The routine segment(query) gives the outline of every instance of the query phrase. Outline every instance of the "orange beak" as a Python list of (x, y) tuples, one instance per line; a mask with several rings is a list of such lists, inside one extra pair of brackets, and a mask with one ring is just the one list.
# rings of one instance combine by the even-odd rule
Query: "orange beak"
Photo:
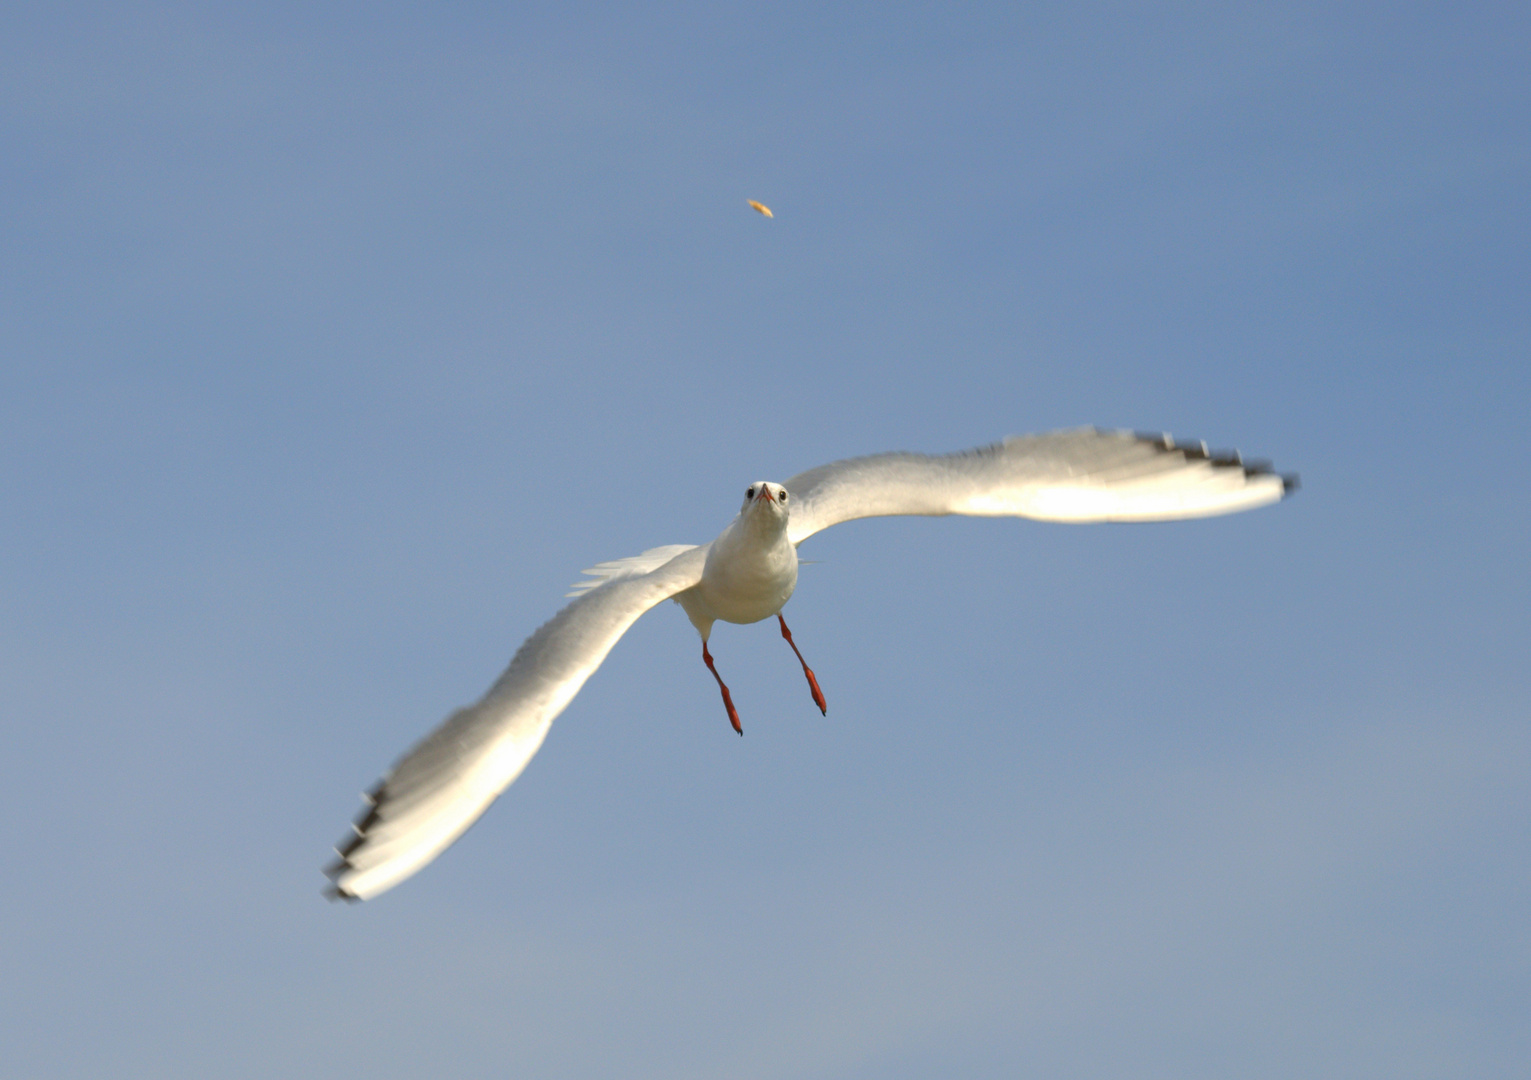
[(769, 488), (764, 485), (763, 484), (757, 497), (757, 502), (761, 499), (765, 499), (774, 503), (775, 501), (774, 497), (771, 493)]

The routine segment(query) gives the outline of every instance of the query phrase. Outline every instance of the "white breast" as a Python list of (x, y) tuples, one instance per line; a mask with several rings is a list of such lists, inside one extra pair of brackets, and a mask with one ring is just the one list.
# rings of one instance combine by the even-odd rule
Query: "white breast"
[(753, 623), (777, 614), (793, 593), (797, 580), (798, 566), (796, 549), (787, 541), (784, 530), (775, 530), (771, 536), (745, 526), (741, 519), (722, 534), (709, 550), (701, 581), (697, 587), (700, 598), (715, 618), (734, 623)]

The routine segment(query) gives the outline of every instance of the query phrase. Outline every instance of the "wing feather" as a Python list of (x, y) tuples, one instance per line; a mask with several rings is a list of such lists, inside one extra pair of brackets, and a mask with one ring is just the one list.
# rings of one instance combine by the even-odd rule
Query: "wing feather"
[(573, 583), (567, 597), (576, 597), (607, 582), (648, 573), (666, 564), (678, 554), (691, 549), (695, 545), (670, 545), (647, 550), (636, 556), (600, 563), (583, 571), (589, 579)]
[(514, 781), (540, 747), (552, 721), (563, 711), (623, 634), (647, 609), (699, 582), (707, 548), (682, 548), (671, 558), (643, 573), (626, 573), (590, 589), (560, 611), (523, 643), (502, 675), (478, 703), (458, 710), (401, 758), (383, 780), (364, 796), (369, 806), (353, 826), (353, 835), (337, 847), (338, 859), (326, 868), (332, 897), (363, 900), (387, 890), (428, 864), (472, 825), (507, 786)]
[(839, 461), (804, 472), (784, 483), (793, 500), (788, 534), (794, 544), (833, 524), (865, 517), (897, 515), (936, 516), (952, 514), (1025, 517), (1060, 522), (1146, 521), (1201, 517), (1235, 512), (1277, 501), (1297, 487), (1297, 477), (1273, 474), (1267, 465), (1243, 462), (1237, 454), (1212, 454), (1203, 443), (1176, 443), (1171, 437), (1085, 428), (1008, 439), (987, 447), (942, 456), (890, 453)]

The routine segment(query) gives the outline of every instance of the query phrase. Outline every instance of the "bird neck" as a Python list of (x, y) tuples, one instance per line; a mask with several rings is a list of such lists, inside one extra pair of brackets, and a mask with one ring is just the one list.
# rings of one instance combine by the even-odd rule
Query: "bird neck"
[(754, 513), (746, 513), (742, 515), (742, 532), (756, 542), (769, 546), (774, 544), (786, 532), (786, 516), (765, 511)]

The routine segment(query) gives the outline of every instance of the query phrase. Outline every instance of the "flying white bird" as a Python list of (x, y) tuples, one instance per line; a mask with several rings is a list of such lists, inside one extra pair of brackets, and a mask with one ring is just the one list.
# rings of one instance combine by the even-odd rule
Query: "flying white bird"
[(1014, 516), (1061, 522), (1146, 521), (1202, 517), (1242, 511), (1277, 501), (1297, 486), (1297, 477), (1274, 474), (1264, 463), (1245, 463), (1236, 453), (1211, 454), (1204, 443), (1177, 443), (1171, 438), (1089, 428), (1007, 439), (1000, 444), (943, 456), (891, 453), (834, 462), (799, 474), (783, 484), (760, 480), (748, 486), (738, 515), (710, 545), (664, 547), (592, 568), (571, 595), (578, 597), (527, 639), (500, 678), (477, 703), (455, 712), (406, 754), (364, 797), (368, 806), (324, 873), (332, 880), (326, 895), (356, 901), (376, 896), (414, 874), (452, 844), (519, 775), (540, 747), (550, 726), (636, 618), (665, 599), (676, 599), (701, 634), (703, 660), (717, 681), (730, 722), (742, 734), (738, 713), (706, 645), (715, 620), (748, 624), (775, 616), (803, 667), (815, 705), (828, 709), (814, 674), (798, 651), (780, 611), (797, 586), (798, 544), (822, 529), (852, 519), (894, 515)]

